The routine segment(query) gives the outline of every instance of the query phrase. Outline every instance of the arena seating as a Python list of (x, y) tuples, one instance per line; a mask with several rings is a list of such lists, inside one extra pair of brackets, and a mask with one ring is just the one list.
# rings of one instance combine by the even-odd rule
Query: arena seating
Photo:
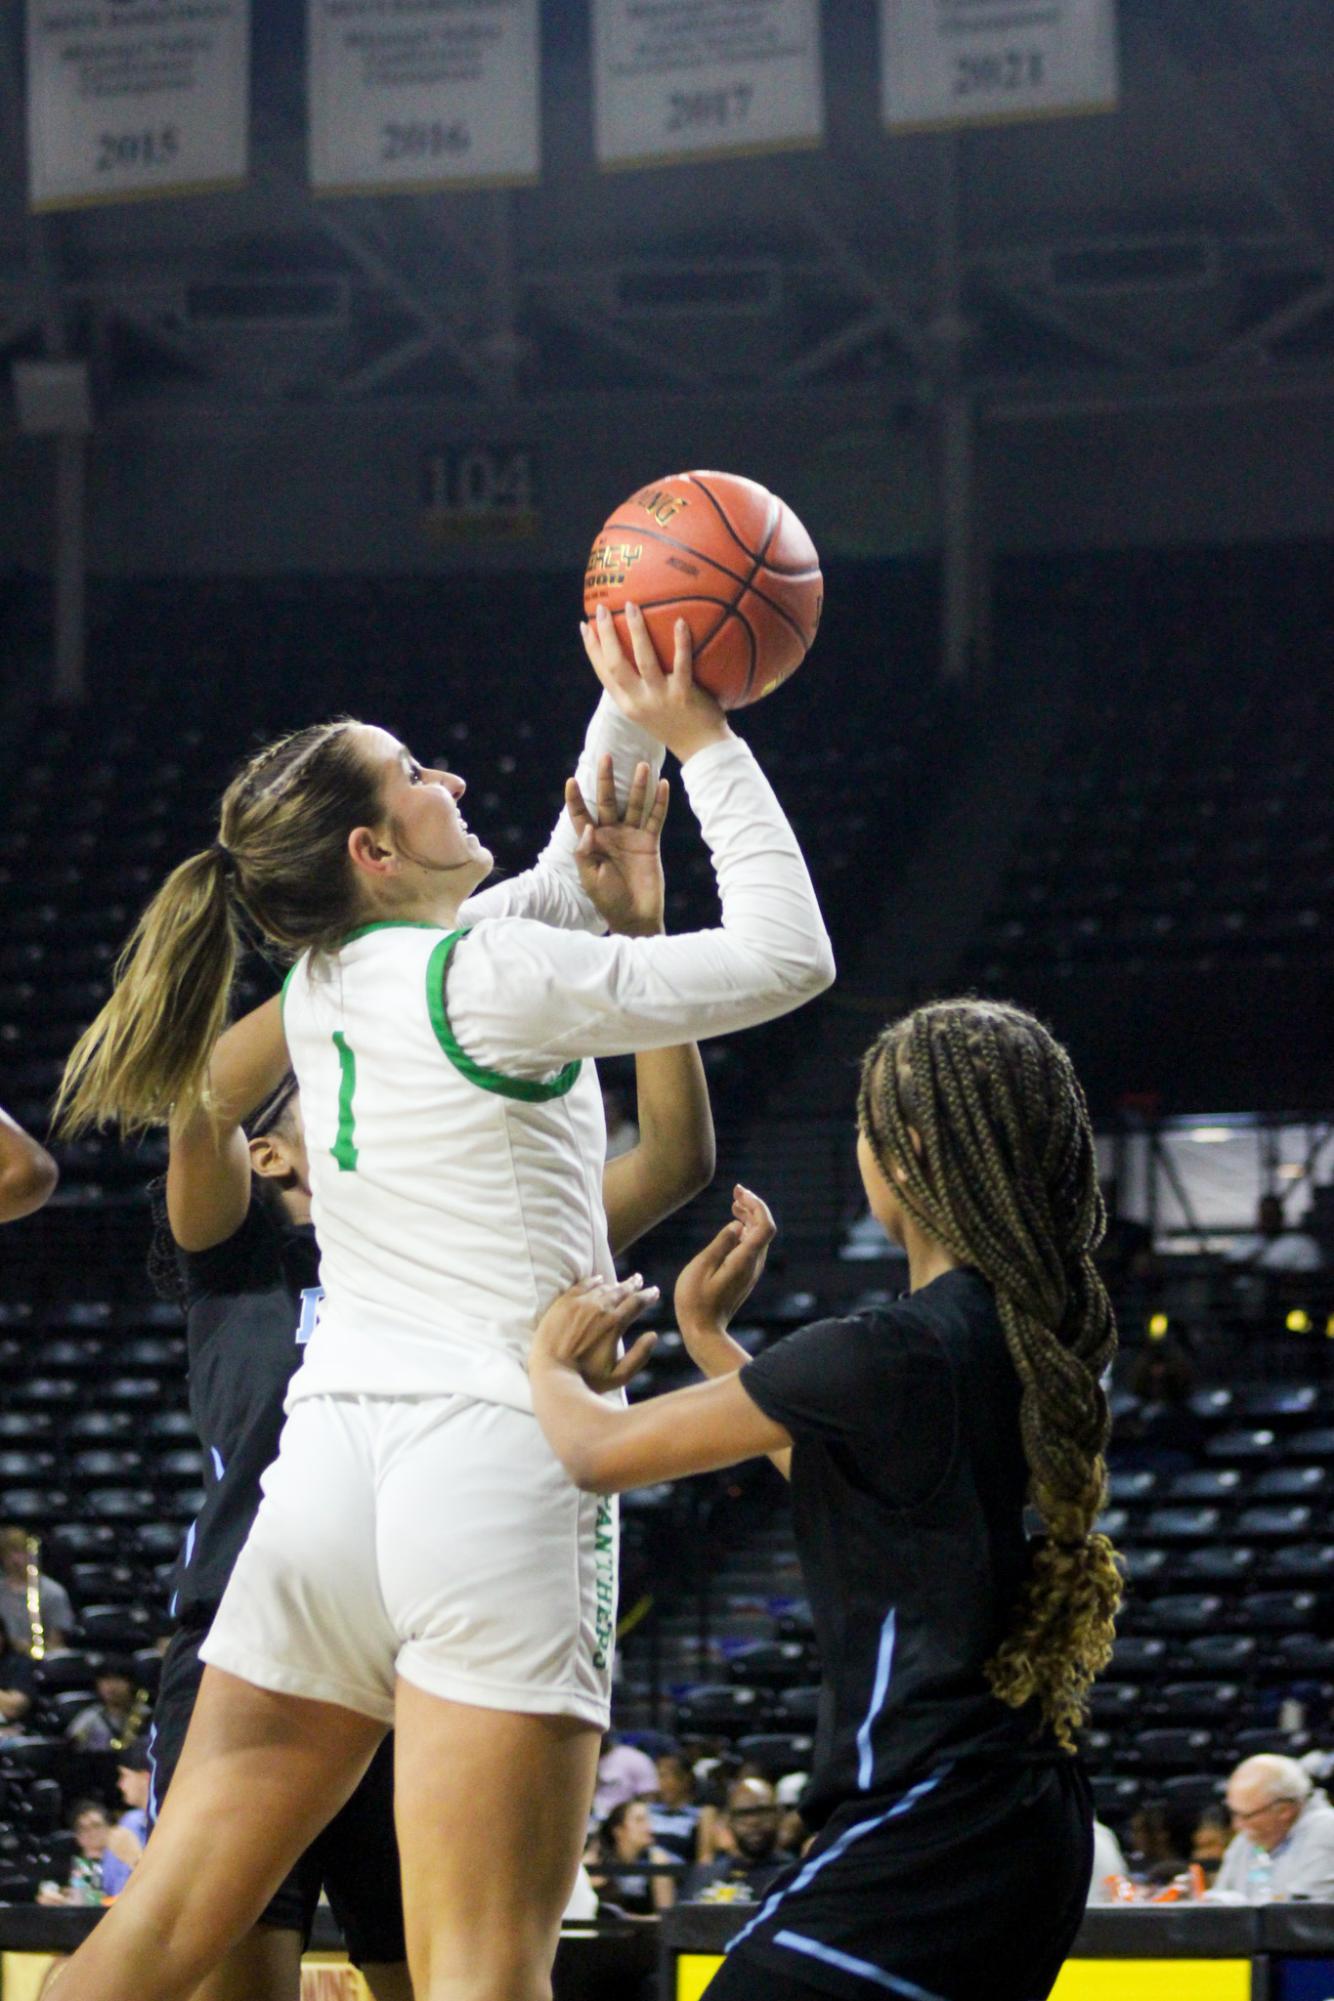
[[(1204, 1387), (1190, 1398), (1203, 1433), (1199, 1464), (1183, 1471), (1119, 1466), (1114, 1430), (1108, 1505), (1102, 1524), (1121, 1550), (1127, 1586), (1112, 1663), (1095, 1688), (1084, 1746), (1100, 1811), (1121, 1828), (1142, 1798), (1191, 1803), (1217, 1797), (1227, 1771), (1253, 1750), (1332, 1748), (1324, 1732), (1334, 1721), (1334, 1473), (1330, 1460), (1334, 1385), (1310, 1380)], [(659, 1660), (676, 1697), (670, 1721), (683, 1735), (720, 1740), (778, 1773), (798, 1767), (809, 1744), (818, 1661), (797, 1575), (781, 1483), (760, 1474), (765, 1496), (756, 1527), (756, 1486), (750, 1486), (736, 1545), (712, 1565), (706, 1607), (699, 1598), (658, 1637)], [(637, 1637), (626, 1650), (629, 1694), (645, 1658), (645, 1640)], [(1119, 1391), (1113, 1405), (1123, 1422), (1131, 1417), (1135, 1399)], [(1303, 1725), (1293, 1728), (1291, 1704), (1300, 1705)]]
[[(565, 600), (534, 580), (485, 591), (432, 584), (142, 585), (100, 602), (92, 699), (78, 711), (38, 710), (0, 812), (0, 1101), (40, 1132), (64, 1055), (105, 992), (110, 962), (143, 900), (173, 861), (210, 837), (213, 802), (239, 754), (274, 731), (345, 709), (377, 717), (473, 781), (469, 812), (510, 868), (524, 865), (547, 829), (592, 696)], [(1207, 1021), (1181, 1001), (1227, 970), (1229, 994), (1279, 996), (1263, 1025), (1279, 1053), (1315, 1048), (1302, 1011), (1328, 945), (1329, 811), (1315, 757), (1331, 683), (1311, 669), (1327, 634), (1314, 569), (1227, 571), (1247, 618), (1210, 614), (1211, 563), (1168, 593), (1154, 564), (1036, 567), (1009, 584), (1008, 614), (1070, 644), (1072, 720), (1015, 862), (966, 962), (969, 982), (1041, 1005), (1057, 994), (1083, 1063), (1114, 1047), (1118, 1090), (1160, 985), (1194, 1037), (1197, 1075), (1220, 1075)], [(164, 1164), (160, 1139), (129, 1150), (98, 1136), (61, 1149), (62, 1189), (46, 1212), (0, 1235), (0, 1514), (40, 1536), (45, 1567), (69, 1587), (80, 1623), (72, 1653), (46, 1664), (32, 1735), (0, 1744), (0, 1901), (59, 1868), (61, 1795), (106, 1778), (55, 1742), (100, 1653), (131, 1651), (148, 1687), (165, 1610), (161, 1583), (202, 1494), (186, 1405), (180, 1316), (148, 1291), (144, 1182)], [(1243, 1749), (1276, 1746), (1280, 1705), (1294, 1699), (1322, 1726), (1334, 1691), (1334, 1393), (1314, 1366), (1279, 1383), (1223, 1381), (1194, 1398), (1202, 1445), (1194, 1464), (1157, 1469), (1132, 1452), (1113, 1473), (1107, 1525), (1124, 1551), (1130, 1595), (1086, 1738), (1101, 1807), (1115, 1822), (1143, 1795), (1208, 1793)], [(809, 1758), (817, 1661), (775, 1475), (759, 1472), (626, 1499), (623, 1611), (646, 1608), (623, 1652), (620, 1721), (678, 1727), (787, 1771)], [(820, 645), (900, 664), (852, 707), (829, 700), (818, 654), (790, 687), (744, 723), (802, 832), (841, 957), (856, 955), (871, 884), (922, 825), (950, 772), (956, 703), (930, 688), (930, 591), (920, 570), (847, 571)], [(721, 1166), (796, 1047), (784, 1026), (706, 1051), (718, 1110)], [(711, 878), (679, 798), (669, 826), (670, 924), (709, 921)], [(755, 1346), (819, 1311), (830, 1293), (775, 1276), (743, 1336)], [(802, 1171), (848, 1151), (842, 1116), (792, 1139)], [(681, 1381), (689, 1359), (669, 1332), (654, 1359), (649, 1389)], [(663, 1276), (701, 1225), (690, 1215), (647, 1251)], [(1261, 1065), (1215, 1103), (1260, 1103), (1283, 1079)], [(1269, 612), (1286, 586), (1303, 643), (1280, 654)], [(493, 696), (522, 674), (540, 687), (526, 714)], [(1120, 1007), (1123, 1026), (1109, 1046), (1097, 1024)], [(277, 975), (256, 963), (246, 991), (258, 995)], [(1122, 909), (1144, 917), (1143, 936), (1122, 925)]]
[[(1106, 1106), (1128, 1091), (1152, 1092), (1165, 1110), (1228, 1104), (1260, 1109), (1329, 1102), (1334, 1086), (1323, 1023), (1333, 962), (1334, 811), (1326, 748), (1334, 739), (1334, 609), (1327, 549), (1300, 548), (1129, 555), (1036, 564), (1011, 578), (1010, 619), (1027, 615), (1045, 647), (1069, 653), (1071, 701), (1062, 751), (1053, 761), (999, 890), (958, 971), (961, 985), (1015, 999), (1070, 1024), (1075, 1053), (1092, 1100)], [(1226, 1009), (1191, 1008), (1185, 1001), (1225, 980)]]

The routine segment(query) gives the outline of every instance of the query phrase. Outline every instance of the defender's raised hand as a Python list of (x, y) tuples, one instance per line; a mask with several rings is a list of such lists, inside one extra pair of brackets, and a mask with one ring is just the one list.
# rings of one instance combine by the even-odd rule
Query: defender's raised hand
[(759, 1279), (778, 1228), (770, 1211), (761, 1198), (738, 1184), (733, 1191), (733, 1220), (682, 1270), (676, 1284), (674, 1301), (679, 1328), (688, 1351), (706, 1373), (715, 1373), (703, 1351), (711, 1340), (716, 1343)]
[(624, 1387), (646, 1362), (657, 1340), (652, 1332), (639, 1336), (622, 1359), (619, 1355), (620, 1340), (640, 1314), (658, 1299), (658, 1287), (645, 1287), (639, 1273), (621, 1282), (590, 1277), (561, 1294), (549, 1307), (538, 1325), (530, 1358), (530, 1370), (550, 1366), (577, 1371), (589, 1388), (600, 1394)]
[(577, 837), (576, 860), (583, 889), (613, 933), (631, 936), (655, 935), (663, 930), (665, 890), (660, 854), (660, 839), (670, 797), (669, 783), (661, 778), (654, 787), (649, 766), (642, 762), (636, 767), (623, 813), (617, 803), (613, 760), (608, 754), (599, 760), (595, 819), (574, 777), (566, 782), (566, 808)]

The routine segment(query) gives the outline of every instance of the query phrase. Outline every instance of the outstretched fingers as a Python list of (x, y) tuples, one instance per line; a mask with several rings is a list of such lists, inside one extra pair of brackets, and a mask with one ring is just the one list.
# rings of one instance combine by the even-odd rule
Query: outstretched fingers
[(645, 825), (648, 808), (648, 793), (650, 778), (650, 767), (642, 761), (636, 765), (631, 782), (624, 815), (624, 824), (633, 829), (640, 829)]
[(618, 824), (621, 817), (616, 790), (614, 759), (610, 754), (603, 754), (598, 760), (596, 804), (598, 823), (603, 826)]
[(660, 778), (652, 795), (647, 801), (646, 814), (643, 823), (644, 830), (656, 837), (661, 833), (667, 815), (670, 797), (670, 784), (665, 778)]
[(608, 1375), (606, 1382), (608, 1388), (619, 1389), (626, 1387), (648, 1362), (657, 1343), (657, 1335), (649, 1330), (639, 1337)]
[(656, 690), (660, 688), (665, 677), (642, 610), (635, 603), (627, 602), (623, 611), (635, 665), (641, 679), (649, 689)]
[(693, 641), (690, 627), (685, 617), (679, 617), (674, 624), (674, 646), (673, 671), (674, 682), (683, 698), (693, 686)]

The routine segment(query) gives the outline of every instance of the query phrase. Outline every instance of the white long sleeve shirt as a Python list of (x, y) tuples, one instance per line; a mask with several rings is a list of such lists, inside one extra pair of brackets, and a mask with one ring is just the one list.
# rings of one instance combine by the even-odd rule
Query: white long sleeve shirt
[[(1295, 1899), (1334, 1902), (1334, 1808), (1321, 1790), (1310, 1795), (1290, 1833), (1270, 1854), (1264, 1892), (1267, 1899), (1289, 1901)], [(1256, 1901), (1254, 1866), (1258, 1858), (1257, 1846), (1241, 1831), (1230, 1842), (1213, 1885), (1207, 1895), (1209, 1902), (1242, 1904)]]
[[(610, 938), (552, 925), (552, 912), (575, 924), (588, 916), (564, 869), (574, 861), (549, 847), (539, 868), (464, 908), (487, 910), (469, 929), (394, 922), (363, 927), (329, 960), (300, 959), (285, 988), (284, 1026), (302, 1094), (324, 1299), (288, 1404), (315, 1394), (465, 1394), (526, 1409), (531, 1402), (525, 1365), (534, 1326), (553, 1297), (590, 1272), (612, 1273), (601, 1193), (606, 1127), (591, 1057), (667, 1045), (751, 1025), (795, 1008), (831, 982), (833, 957), (797, 841), (754, 758), (737, 739), (702, 750), (685, 765), (685, 787), (714, 860), (723, 912), (719, 928), (670, 938)], [(638, 748), (622, 738), (616, 756)]]

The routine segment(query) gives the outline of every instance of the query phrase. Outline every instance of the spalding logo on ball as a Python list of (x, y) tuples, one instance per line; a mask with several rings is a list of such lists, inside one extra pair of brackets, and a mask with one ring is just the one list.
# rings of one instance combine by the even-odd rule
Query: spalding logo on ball
[[(755, 481), (726, 473), (699, 471), (672, 475), (639, 490), (606, 522), (590, 551), (584, 585), (585, 616), (592, 617), (600, 604), (619, 615), (627, 601), (639, 604), (662, 665), (671, 667), (675, 619), (685, 617), (692, 633), (695, 677), (727, 709), (740, 708), (769, 694), (797, 669), (815, 638), (824, 598), (817, 550), (802, 523), (784, 502)], [(616, 616), (618, 635), (628, 658), (632, 654), (623, 618)]]

